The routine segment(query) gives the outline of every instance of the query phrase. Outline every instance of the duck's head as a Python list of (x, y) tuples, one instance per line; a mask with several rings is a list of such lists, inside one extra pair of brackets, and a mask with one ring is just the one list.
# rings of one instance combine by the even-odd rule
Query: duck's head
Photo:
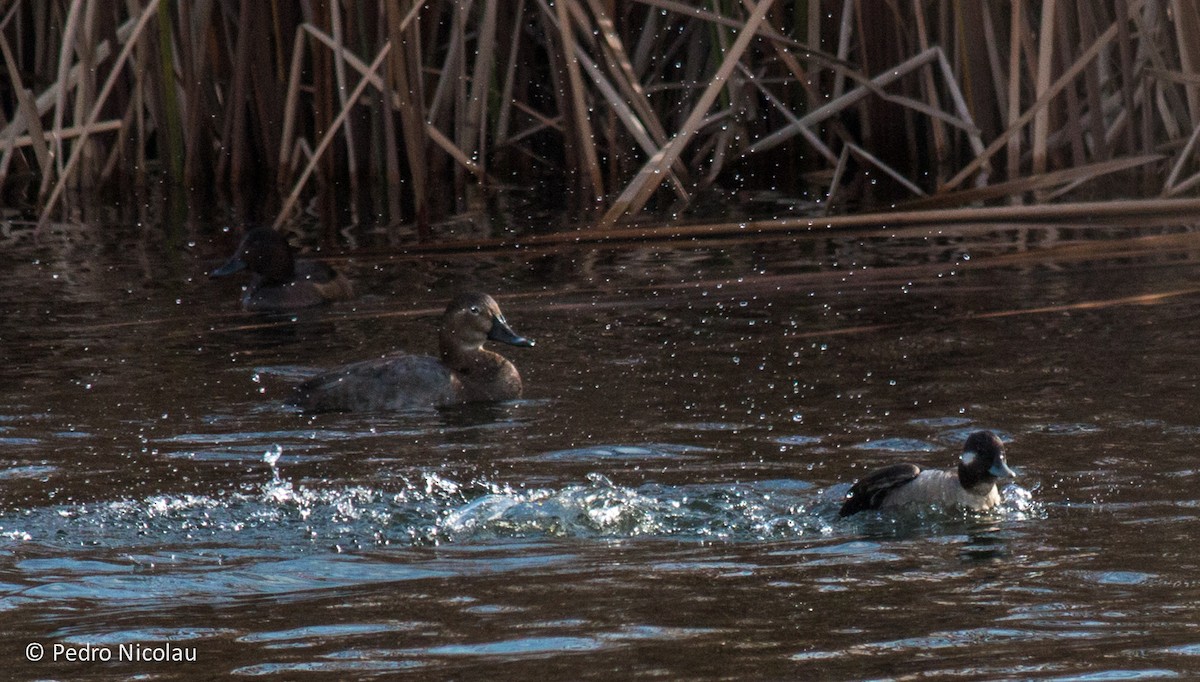
[(981, 431), (970, 434), (966, 441), (958, 467), (959, 479), (964, 488), (971, 488), (981, 483), (991, 483), (999, 479), (1014, 478), (1015, 474), (1007, 465), (1001, 440), (990, 431)]
[(457, 296), (451, 301), (442, 316), (440, 338), (443, 353), (450, 351), (470, 351), (479, 349), (487, 339), (516, 346), (533, 347), (535, 342), (517, 334), (509, 325), (495, 300), (487, 294), (477, 293), (465, 293)]
[(289, 282), (294, 278), (295, 270), (294, 261), (291, 247), (281, 233), (267, 227), (257, 227), (247, 232), (233, 256), (223, 265), (210, 273), (210, 277), (221, 277), (247, 269), (261, 276), (265, 284), (281, 284)]

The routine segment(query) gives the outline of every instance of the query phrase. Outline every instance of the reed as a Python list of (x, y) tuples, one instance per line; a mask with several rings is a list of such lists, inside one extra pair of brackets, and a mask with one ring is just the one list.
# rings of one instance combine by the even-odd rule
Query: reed
[(527, 189), (581, 208), (580, 223), (607, 230), (665, 209), (674, 214), (710, 190), (771, 189), (824, 202), (826, 213), (875, 204), (926, 211), (1087, 199), (1093, 180), (1116, 173), (1139, 180), (1122, 184), (1129, 198), (1184, 197), (1200, 189), (1200, 10), (1188, 0), (903, 1), (829, 0), (512, 0), (316, 0), (304, 3), (225, 0), (0, 0), (0, 197), (44, 221), (70, 219), (70, 198), (87, 191), (161, 178), (197, 192), (231, 196), (245, 219), (283, 225), (314, 204), (326, 230), (367, 221), (431, 241), (436, 223), (472, 206), (469, 199), (497, 187)]

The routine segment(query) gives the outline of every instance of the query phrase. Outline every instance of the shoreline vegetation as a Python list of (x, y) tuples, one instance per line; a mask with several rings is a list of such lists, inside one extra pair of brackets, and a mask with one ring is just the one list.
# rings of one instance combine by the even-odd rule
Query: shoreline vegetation
[(590, 240), (741, 233), (738, 225), (639, 228), (646, 215), (699, 223), (689, 208), (714, 191), (728, 200), (763, 192), (811, 199), (808, 211), (753, 223), (757, 231), (801, 229), (845, 223), (1025, 219), (1133, 214), (1191, 214), (1200, 208), (1200, 7), (1190, 1), (856, 0), (552, 0), (335, 0), (240, 2), (233, 0), (0, 0), (0, 205), (39, 226), (75, 220), (75, 203), (88, 194), (125, 194), (158, 181), (219, 203), (245, 193), (259, 202), (243, 218), (282, 227), (310, 212), (332, 235), (340, 225), (370, 223), (436, 243), (432, 225), (453, 218), (489, 192), (514, 189), (562, 199), (584, 228), (570, 234)]

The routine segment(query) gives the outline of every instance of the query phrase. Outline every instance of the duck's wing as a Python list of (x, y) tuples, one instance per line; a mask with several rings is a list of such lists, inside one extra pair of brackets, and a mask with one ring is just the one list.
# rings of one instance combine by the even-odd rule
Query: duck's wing
[(322, 261), (312, 260), (297, 260), (295, 263), (295, 275), (296, 279), (306, 279), (315, 283), (324, 283), (332, 281), (339, 276), (339, 273), (326, 263)]
[(461, 400), (462, 387), (458, 377), (434, 357), (399, 354), (355, 363), (312, 377), (296, 387), (292, 403), (308, 411), (318, 412), (341, 411), (369, 411), (407, 409), (447, 405)]
[(303, 282), (317, 294), (322, 301), (333, 301), (348, 300), (354, 297), (353, 287), (349, 279), (322, 261), (311, 261), (305, 260), (296, 262), (296, 282)]
[(845, 517), (866, 510), (879, 508), (889, 493), (915, 479), (922, 472), (919, 466), (913, 464), (905, 463), (891, 465), (872, 472), (854, 483), (847, 495), (839, 515)]

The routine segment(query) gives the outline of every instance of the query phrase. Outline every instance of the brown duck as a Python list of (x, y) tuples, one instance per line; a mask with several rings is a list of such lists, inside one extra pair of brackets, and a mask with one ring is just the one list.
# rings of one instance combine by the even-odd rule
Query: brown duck
[(441, 317), (439, 336), (440, 357), (396, 353), (351, 364), (313, 377), (297, 387), (293, 403), (307, 411), (382, 411), (444, 406), (470, 402), (515, 400), (522, 394), (522, 382), (516, 367), (504, 357), (483, 347), (485, 341), (491, 340), (516, 346), (532, 347), (534, 342), (515, 333), (508, 324), (494, 299), (483, 293), (463, 293), (452, 300)]

